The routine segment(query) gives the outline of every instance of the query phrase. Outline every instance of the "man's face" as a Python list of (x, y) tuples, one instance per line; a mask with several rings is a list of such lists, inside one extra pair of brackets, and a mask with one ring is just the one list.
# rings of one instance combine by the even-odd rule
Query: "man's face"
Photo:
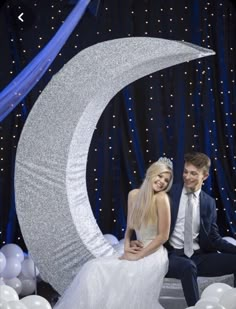
[(185, 163), (184, 167), (183, 176), (184, 185), (187, 190), (190, 191), (194, 192), (198, 190), (202, 187), (203, 182), (208, 176), (208, 175), (203, 168), (200, 168), (200, 169), (196, 167), (190, 163)]

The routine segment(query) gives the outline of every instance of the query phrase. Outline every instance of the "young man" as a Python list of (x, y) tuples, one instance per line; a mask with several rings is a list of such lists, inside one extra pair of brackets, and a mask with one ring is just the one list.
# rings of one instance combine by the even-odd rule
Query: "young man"
[(223, 239), (219, 234), (216, 222), (216, 207), (214, 199), (202, 190), (203, 181), (207, 179), (211, 162), (208, 156), (202, 153), (186, 153), (183, 175), (183, 185), (177, 185), (173, 186), (170, 194), (171, 200), (171, 220), (170, 237), (166, 246), (169, 252), (169, 269), (167, 277), (180, 279), (188, 306), (194, 306), (199, 299), (199, 293), (197, 281), (197, 276), (219, 276), (234, 273), (234, 283), (236, 287), (236, 247)]

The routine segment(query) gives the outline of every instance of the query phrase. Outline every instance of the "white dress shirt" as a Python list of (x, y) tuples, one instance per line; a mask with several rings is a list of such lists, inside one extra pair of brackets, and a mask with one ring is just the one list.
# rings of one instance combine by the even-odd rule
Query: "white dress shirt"
[[(183, 187), (181, 195), (178, 213), (176, 222), (175, 227), (171, 236), (168, 242), (172, 245), (171, 246), (177, 249), (183, 249), (184, 245), (184, 233), (185, 213), (185, 209), (187, 206), (188, 202), (188, 198), (186, 189)], [(198, 238), (200, 229), (200, 204), (199, 197), (201, 190), (200, 188), (198, 191), (194, 192), (193, 197), (193, 249), (197, 251), (200, 247), (198, 242)]]

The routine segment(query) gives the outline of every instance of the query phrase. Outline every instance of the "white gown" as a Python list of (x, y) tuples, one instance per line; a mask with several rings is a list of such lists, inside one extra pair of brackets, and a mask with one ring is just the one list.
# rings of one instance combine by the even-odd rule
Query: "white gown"
[[(145, 309), (159, 309), (163, 308), (160, 304), (158, 300), (164, 277), (167, 272), (168, 266), (168, 256), (165, 248), (162, 245), (157, 251), (150, 255), (137, 261), (118, 260), (119, 255), (108, 257), (102, 257), (94, 259), (86, 263), (77, 274), (68, 288), (53, 309)], [(150, 225), (136, 232), (137, 238), (146, 245), (157, 236), (157, 225)]]

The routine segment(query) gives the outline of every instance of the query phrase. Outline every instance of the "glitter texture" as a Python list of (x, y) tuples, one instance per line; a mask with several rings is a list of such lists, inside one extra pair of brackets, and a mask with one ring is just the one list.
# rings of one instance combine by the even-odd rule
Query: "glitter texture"
[(55, 75), (36, 102), (30, 113), (23, 129), (17, 150), (15, 174), (15, 188), (17, 213), (23, 236), (31, 255), (40, 271), (42, 278), (49, 283), (60, 293), (64, 291), (82, 265), (87, 261), (95, 257), (114, 254), (114, 250), (103, 236), (97, 224), (92, 212), (88, 197), (86, 185), (86, 167), (89, 147), (95, 127), (103, 111), (113, 96), (130, 83), (146, 75), (176, 64), (215, 54), (213, 51), (182, 42), (146, 37), (135, 37), (112, 40), (100, 43), (92, 46), (82, 51), (71, 60)]

